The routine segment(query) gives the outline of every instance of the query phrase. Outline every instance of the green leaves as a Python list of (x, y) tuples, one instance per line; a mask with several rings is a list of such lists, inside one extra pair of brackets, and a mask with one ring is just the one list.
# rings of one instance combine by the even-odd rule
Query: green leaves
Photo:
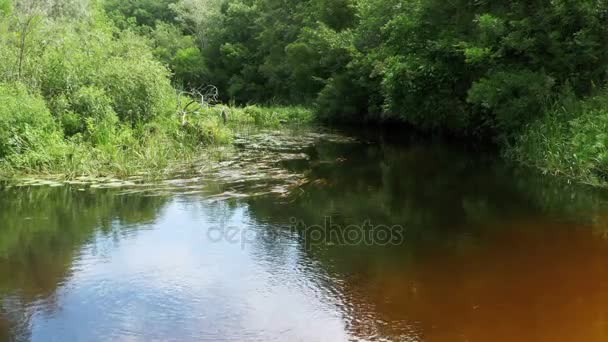
[(4, 158), (11, 154), (19, 154), (25, 152), (37, 144), (43, 144), (51, 139), (51, 135), (56, 127), (52, 117), (44, 101), (40, 96), (29, 94), (24, 84), (16, 83), (0, 83), (0, 115), (0, 159)]
[(478, 16), (475, 20), (478, 26), (482, 40), (487, 43), (493, 42), (500, 38), (505, 34), (506, 30), (506, 26), (504, 20), (489, 13), (485, 13)]
[(482, 114), (487, 116), (486, 120), (499, 130), (500, 135), (516, 134), (521, 127), (539, 117), (543, 112), (544, 106), (550, 98), (555, 82), (551, 77), (541, 72), (534, 72), (527, 70), (514, 70), (494, 72), (474, 83), (469, 92), (468, 102), (481, 108)]
[(5, 17), (10, 15), (12, 11), (12, 1), (10, 0), (0, 0), (0, 18)]
[(117, 0), (104, 0), (103, 5), (108, 14), (118, 23), (134, 22), (135, 24), (143, 26), (154, 27), (157, 21), (161, 21), (171, 23), (175, 21), (175, 14), (172, 9), (172, 4), (177, 2), (173, 0), (133, 0), (129, 1)]
[(485, 47), (469, 47), (464, 49), (464, 53), (466, 62), (470, 64), (477, 64), (488, 63), (492, 55), (492, 49)]
[(568, 106), (568, 112), (564, 112), (562, 108), (557, 107), (547, 112), (543, 117), (526, 127), (516, 139), (514, 145), (507, 151), (509, 156), (528, 164), (534, 165), (555, 174), (559, 174), (592, 184), (606, 186), (608, 181), (608, 113), (606, 105), (608, 101), (608, 96), (605, 90), (597, 95), (584, 101), (580, 101), (574, 106)]

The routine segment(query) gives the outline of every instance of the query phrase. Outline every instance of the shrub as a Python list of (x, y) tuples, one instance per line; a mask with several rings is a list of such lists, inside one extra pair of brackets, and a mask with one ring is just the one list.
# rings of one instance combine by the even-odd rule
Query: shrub
[(112, 103), (112, 107), (122, 121), (133, 124), (152, 120), (156, 116), (165, 113), (174, 94), (168, 78), (169, 74), (167, 70), (157, 62), (146, 59), (135, 61), (129, 58), (114, 57), (104, 65), (97, 83), (105, 86), (105, 90)]
[[(94, 24), (76, 23), (49, 23), (44, 30), (50, 41), (41, 55), (36, 57), (37, 68), (27, 71), (31, 76), (31, 86), (39, 86), (42, 93), (49, 103), (52, 113), (62, 117), (62, 123), (68, 124), (67, 133), (83, 132), (84, 127), (83, 123), (86, 118), (102, 115), (89, 113), (90, 110), (104, 112), (107, 117), (112, 110), (120, 120), (133, 126), (139, 122), (147, 122), (160, 115), (166, 115), (173, 106), (174, 93), (169, 80), (170, 72), (160, 63), (154, 59), (152, 52), (145, 39), (130, 32), (114, 32), (112, 27), (102, 22)], [(99, 95), (99, 100), (92, 101)], [(77, 120), (74, 115), (80, 116)]]
[(545, 105), (551, 96), (554, 83), (553, 79), (541, 72), (535, 72), (526, 70), (518, 71), (502, 71), (493, 73), (473, 84), (469, 92), (468, 101), (476, 106), (483, 116), (485, 121), (501, 135), (507, 135), (516, 134), (526, 124), (533, 121), (541, 115)]
[(232, 135), (231, 130), (223, 124), (219, 118), (209, 117), (202, 117), (195, 120), (184, 126), (184, 131), (185, 129), (187, 139), (191, 141), (192, 145), (203, 145), (224, 144), (232, 141)]
[(462, 132), (468, 125), (468, 119), (461, 100), (454, 90), (458, 81), (454, 71), (459, 70), (459, 65), (449, 65), (443, 61), (433, 58), (414, 56), (388, 58), (382, 86), (382, 91), (385, 98), (386, 110), (394, 117), (420, 128), (428, 130), (433, 129), (457, 131)]
[(111, 99), (106, 95), (105, 90), (92, 86), (78, 89), (74, 94), (59, 96), (55, 102), (55, 115), (60, 118), (65, 134), (69, 136), (79, 133), (87, 134), (95, 144), (100, 143), (107, 143), (111, 138), (114, 132), (115, 126), (119, 121), (112, 107)]
[(33, 149), (43, 146), (52, 140), (57, 127), (44, 101), (40, 96), (29, 94), (24, 85), (17, 83), (0, 83), (0, 132), (0, 158), (4, 158), (13, 154), (21, 154)]
[(367, 106), (367, 101), (368, 95), (363, 88), (352, 79), (350, 74), (340, 74), (328, 80), (326, 85), (319, 93), (315, 102), (315, 106), (318, 118), (323, 121), (344, 122), (361, 122), (364, 118), (365, 112), (363, 111)]
[[(253, 124), (259, 127), (277, 127), (283, 124), (305, 124), (314, 121), (314, 112), (309, 108), (298, 106), (288, 106), (290, 107), (274, 106), (264, 107), (252, 105), (242, 108), (235, 107), (231, 108), (224, 107), (229, 117), (229, 123)], [(222, 106), (218, 106), (216, 116), (220, 116)]]

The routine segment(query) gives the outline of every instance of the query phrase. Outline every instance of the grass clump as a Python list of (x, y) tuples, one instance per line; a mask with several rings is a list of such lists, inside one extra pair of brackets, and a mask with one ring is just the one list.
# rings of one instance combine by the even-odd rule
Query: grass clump
[(506, 153), (508, 157), (543, 170), (545, 173), (567, 177), (571, 179), (598, 186), (608, 186), (608, 91), (604, 90), (600, 94), (585, 100), (576, 100), (571, 97), (563, 99), (560, 103), (550, 110), (539, 120), (527, 126), (512, 146), (508, 148)]
[(53, 133), (55, 138), (49, 143), (39, 144), (28, 150), (12, 154), (0, 161), (0, 174), (7, 178), (26, 175), (47, 176), (57, 176), (69, 179), (81, 176), (94, 177), (114, 177), (123, 178), (134, 175), (144, 175), (150, 178), (160, 178), (181, 165), (199, 157), (205, 148), (211, 145), (229, 143), (232, 139), (232, 132), (217, 120), (202, 118), (182, 127), (177, 121), (168, 119), (158, 120), (134, 127), (128, 125), (120, 124), (114, 128), (112, 133), (103, 133), (109, 136), (109, 140), (94, 140), (80, 133), (65, 139), (57, 132)]

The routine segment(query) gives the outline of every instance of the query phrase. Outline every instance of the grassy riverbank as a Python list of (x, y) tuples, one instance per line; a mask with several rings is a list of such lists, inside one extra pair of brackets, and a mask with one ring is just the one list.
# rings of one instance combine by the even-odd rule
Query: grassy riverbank
[(527, 126), (515, 140), (513, 145), (505, 149), (505, 155), (511, 159), (540, 169), (545, 173), (568, 178), (574, 181), (589, 184), (595, 186), (608, 187), (608, 92), (604, 92), (584, 100), (578, 100), (574, 98), (565, 98), (548, 110), (543, 117)]
[[(84, 132), (66, 137), (64, 128), (45, 107), (41, 98), (26, 98), (28, 105), (10, 105), (0, 108), (0, 117), (7, 118), (7, 113), (11, 113), (11, 120), (3, 120), (0, 124), (0, 135), (4, 135), (3, 143), (4, 154), (0, 161), (0, 179), (23, 178), (23, 177), (72, 179), (81, 177), (92, 178), (124, 178), (135, 176), (146, 178), (160, 178), (191, 162), (202, 158), (217, 146), (231, 144), (236, 130), (244, 126), (264, 128), (275, 128), (306, 124), (312, 121), (312, 111), (302, 107), (264, 107), (256, 106), (238, 107), (216, 106), (200, 109), (183, 124), (175, 116), (161, 117), (148, 122), (131, 125), (118, 122), (99, 127), (92, 123), (87, 126)], [(17, 89), (17, 96), (30, 96), (22, 89)], [(0, 98), (6, 100), (6, 89), (1, 88)], [(223, 120), (222, 112), (227, 113), (227, 123)], [(31, 115), (33, 109), (37, 115)]]
[[(109, 175), (124, 177), (141, 173), (162, 175), (177, 164), (196, 158), (205, 147), (230, 143), (235, 127), (246, 125), (273, 127), (310, 122), (316, 118), (325, 122), (365, 124), (403, 124), (428, 134), (443, 134), (499, 144), (506, 157), (556, 175), (599, 186), (608, 186), (608, 93), (605, 88), (608, 77), (608, 51), (604, 40), (608, 33), (608, 3), (595, 1), (487, 2), (423, 0), (419, 1), (301, 0), (297, 6), (272, 0), (173, 0), (151, 1), (85, 0), (0, 0), (0, 178), (26, 174), (71, 177), (82, 175)], [(246, 106), (252, 103), (305, 104), (311, 108)]]

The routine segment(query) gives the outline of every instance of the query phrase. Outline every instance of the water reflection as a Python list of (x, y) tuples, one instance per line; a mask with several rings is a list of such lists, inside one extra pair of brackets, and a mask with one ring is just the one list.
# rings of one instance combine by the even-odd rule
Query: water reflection
[[(50, 223), (40, 235), (36, 232), (23, 246), (18, 238), (2, 259), (3, 332), (22, 340), (122, 340), (130, 338), (150, 340), (275, 340), (280, 337), (330, 340), (347, 338), (332, 294), (320, 284), (326, 277), (313, 263), (303, 260), (295, 242), (266, 250), (257, 245), (247, 246), (225, 243), (210, 243), (205, 232), (210, 228), (222, 224), (239, 227), (256, 225), (244, 204), (218, 202), (212, 203), (191, 197), (176, 197), (169, 200), (156, 197), (145, 198), (104, 193), (95, 194), (102, 209), (92, 211), (82, 193), (72, 192), (79, 199), (71, 209), (72, 216), (65, 213), (41, 212), (39, 224)], [(84, 212), (83, 220), (63, 220), (61, 226), (53, 224), (52, 215), (78, 218)], [(52, 199), (66, 196), (71, 190), (45, 189), (54, 193)], [(17, 252), (25, 249), (41, 258), (27, 259)], [(318, 320), (325, 322), (322, 330), (314, 329)], [(136, 223), (130, 219), (133, 211), (139, 212)], [(157, 213), (150, 217), (145, 212)], [(285, 308), (287, 302), (293, 310)]]
[(166, 201), (162, 198), (128, 197), (111, 196), (106, 191), (90, 192), (82, 192), (67, 188), (25, 188), (4, 190), (0, 198), (0, 288), (1, 302), (0, 331), (7, 335), (7, 327), (11, 327), (12, 333), (21, 336), (27, 336), (29, 332), (29, 320), (31, 312), (27, 309), (31, 304), (49, 310), (58, 307), (56, 289), (71, 276), (73, 261), (77, 260), (83, 246), (95, 239), (95, 235), (105, 236), (116, 241), (120, 241), (120, 234), (125, 234), (127, 230), (115, 230), (117, 224), (127, 227), (131, 224), (153, 221)]
[[(292, 153), (306, 153), (307, 159), (278, 159), (271, 165), (302, 180), (288, 193), (210, 201), (209, 195), (154, 194), (121, 190), (37, 187), (0, 190), (0, 340), (67, 341), (145, 340), (326, 341), (355, 340), (442, 341), (503, 341), (522, 340), (547, 341), (605, 341), (608, 337), (608, 267), (606, 194), (509, 167), (481, 154), (439, 143), (397, 144), (385, 139), (384, 143), (332, 141), (318, 142), (293, 149)], [(406, 227), (405, 242), (396, 246), (323, 244), (308, 246), (304, 232), (290, 227), (294, 217), (308, 224), (322, 224), (327, 217), (341, 227), (366, 221), (388, 225), (398, 224)], [(208, 234), (218, 227), (233, 227), (253, 234), (242, 242), (213, 241)], [(235, 185), (215, 180), (220, 194)], [(268, 231), (281, 239), (268, 239)]]

